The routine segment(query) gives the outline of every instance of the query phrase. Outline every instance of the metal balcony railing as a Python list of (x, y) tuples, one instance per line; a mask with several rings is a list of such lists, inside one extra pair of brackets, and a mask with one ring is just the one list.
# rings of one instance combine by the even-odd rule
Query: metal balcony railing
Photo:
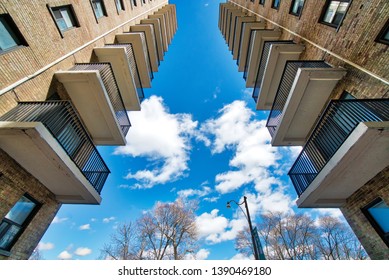
[(76, 63), (75, 66), (68, 70), (75, 71), (88, 71), (95, 70), (99, 71), (102, 80), (110, 100), (114, 110), (116, 118), (121, 128), (123, 134), (125, 137), (131, 126), (131, 124), (126, 111), (117, 83), (110, 64), (108, 63)]
[(1, 117), (0, 121), (29, 122), (41, 122), (50, 132), (66, 152), (75, 164), (99, 194), (110, 172), (104, 161), (94, 145), (86, 130), (80, 120), (79, 116), (73, 107), (70, 101), (47, 101), (45, 102), (21, 102), (14, 108)]
[[(263, 51), (261, 55), (259, 66), (258, 68), (256, 80), (252, 96), (255, 102), (256, 103), (257, 103), (261, 86), (264, 74), (266, 69), (267, 63), (269, 57), (272, 44), (293, 44), (295, 43), (291, 40), (287, 41), (266, 41), (264, 42)], [(247, 76), (247, 72), (245, 72), (245, 76)]]
[(373, 100), (365, 99), (353, 99), (351, 100), (333, 100), (329, 103), (300, 154), (293, 165), (288, 174), (292, 181), (298, 195), (300, 196), (307, 188), (352, 132), (359, 123), (364, 122), (377, 122), (389, 120), (389, 99), (377, 99)]
[(276, 129), (280, 122), (285, 105), (295, 79), (297, 72), (299, 68), (330, 68), (332, 67), (323, 61), (288, 61), (285, 66), (284, 71), (282, 75), (280, 84), (278, 88), (268, 120), (266, 125), (272, 137), (274, 136)]
[(138, 67), (136, 62), (136, 58), (133, 49), (131, 42), (127, 44), (106, 44), (105, 47), (113, 47), (111, 48), (118, 47), (125, 47), (129, 65), (133, 76), (136, 87), (138, 98), (141, 103), (144, 99), (144, 93), (140, 78)]

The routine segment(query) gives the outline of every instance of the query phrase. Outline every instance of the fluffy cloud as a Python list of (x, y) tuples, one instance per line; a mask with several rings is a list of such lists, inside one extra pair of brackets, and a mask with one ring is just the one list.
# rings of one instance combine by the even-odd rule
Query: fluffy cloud
[(188, 260), (203, 260), (207, 259), (210, 253), (211, 252), (207, 249), (200, 249), (195, 255), (189, 254), (185, 256), (185, 259)]
[(144, 157), (152, 163), (151, 168), (137, 171), (135, 173), (130, 170), (126, 177), (128, 179), (134, 179), (138, 182), (133, 187), (140, 188), (150, 188), (157, 184), (162, 184), (180, 178), (188, 168), (189, 153), (191, 148), (190, 141), (195, 132), (197, 126), (197, 122), (193, 121), (191, 115), (187, 114), (170, 114), (165, 106), (161, 97), (151, 96), (150, 98), (143, 101), (141, 112), (129, 112), (130, 118), (133, 124), (127, 135), (127, 145), (125, 146), (116, 148), (114, 154), (135, 157)]
[(104, 223), (108, 223), (115, 220), (117, 218), (113, 217), (108, 217), (110, 218), (104, 218), (103, 221)]
[(203, 186), (202, 189), (186, 189), (178, 191), (177, 194), (181, 197), (186, 198), (194, 196), (201, 197), (202, 197), (206, 196), (212, 192), (212, 190), (211, 188), (207, 186)]
[(42, 251), (49, 250), (53, 249), (54, 248), (54, 244), (49, 242), (45, 243), (43, 242), (39, 242), (38, 247), (37, 245), (38, 250)]
[(64, 260), (68, 260), (72, 258), (72, 254), (71, 254), (67, 251), (66, 250), (62, 252), (56, 257), (59, 259)]
[(81, 225), (79, 228), (79, 230), (90, 230), (91, 229), (90, 224), (83, 224), (85, 225)]
[(80, 247), (76, 249), (74, 253), (75, 255), (80, 256), (84, 256), (88, 255), (92, 253), (92, 250), (88, 248), (84, 247)]

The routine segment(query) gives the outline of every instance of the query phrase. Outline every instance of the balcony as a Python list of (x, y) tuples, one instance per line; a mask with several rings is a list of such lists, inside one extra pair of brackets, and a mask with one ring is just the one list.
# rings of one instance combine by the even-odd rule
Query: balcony
[(251, 88), (255, 86), (256, 77), (258, 72), (260, 60), (262, 55), (263, 50), (265, 41), (273, 41), (278, 40), (281, 35), (280, 30), (253, 30), (250, 38), (249, 47), (248, 53), (246, 58), (246, 62), (244, 66), (244, 72), (243, 76), (246, 81), (246, 87)]
[(162, 43), (162, 44), (164, 52), (167, 52), (168, 50), (169, 41), (168, 36), (168, 32), (167, 28), (168, 28), (164, 13), (155, 13), (153, 14), (148, 16), (149, 19), (159, 19), (159, 20), (161, 24)]
[(145, 35), (141, 32), (130, 32), (128, 33), (116, 34), (116, 41), (120, 44), (131, 44), (134, 52), (136, 63), (140, 77), (142, 88), (151, 88), (151, 81), (153, 78), (153, 72), (152, 74), (146, 43)]
[(252, 34), (254, 30), (262, 30), (266, 27), (264, 22), (248, 22), (243, 24), (241, 38), (237, 59), (238, 71), (242, 73), (245, 69), (246, 62), (249, 50), (250, 43), (251, 39), (251, 34)]
[(227, 9), (233, 7), (233, 5), (229, 2), (225, 3), (220, 3), (219, 6), (219, 21), (218, 25), (221, 32), (223, 33), (225, 25), (225, 18)]
[(98, 64), (77, 64), (72, 68), (66, 71), (57, 71), (55, 74), (56, 78), (63, 84), (74, 105), (79, 113), (93, 140), (96, 145), (125, 145), (125, 137), (131, 125), (124, 104), (111, 68), (110, 64), (106, 63), (100, 63)]
[(295, 145), (300, 146), (304, 145), (307, 140), (313, 126), (328, 102), (331, 93), (337, 83), (347, 72), (341, 68), (333, 68), (323, 61), (287, 61), (273, 104), (267, 123), (268, 129), (272, 137), (272, 146), (291, 146)]
[(161, 10), (157, 10), (159, 11), (154, 12), (154, 15), (162, 15), (164, 19), (166, 30), (166, 34), (167, 44), (168, 46), (171, 42), (173, 36), (171, 26), (171, 19), (169, 15), (168, 11), (159, 9)]
[(230, 13), (232, 9), (239, 10), (238, 7), (231, 4), (224, 6), (223, 18), (222, 27), (221, 31), (224, 38), (226, 39), (227, 29), (228, 29), (227, 26), (228, 26)]
[(162, 35), (161, 24), (159, 19), (142, 19), (141, 22), (141, 24), (149, 24), (153, 25), (154, 29), (155, 39), (157, 47), (158, 58), (160, 62), (161, 60), (162, 62), (164, 54), (162, 42)]
[(231, 51), (233, 50), (235, 34), (236, 30), (236, 23), (239, 17), (240, 18), (241, 18), (247, 15), (247, 14), (241, 11), (239, 11), (233, 10), (231, 14), (229, 26), (229, 31), (227, 41), (228, 47), (229, 45), (229, 50)]
[(21, 102), (13, 109), (0, 118), (0, 147), (26, 170), (49, 189), (60, 203), (71, 204), (99, 204), (101, 200), (100, 193), (110, 172), (82, 124), (70, 101), (50, 101), (46, 102)]
[(286, 63), (289, 60), (298, 60), (301, 53), (304, 49), (304, 46), (292, 42), (294, 41), (266, 41), (264, 44), (263, 50), (258, 68), (255, 85), (253, 93), (253, 97), (256, 103), (256, 110), (270, 110), (272, 106)]
[(233, 18), (235, 18), (235, 15), (242, 14), (243, 14), (241, 9), (236, 7), (235, 7), (228, 9), (226, 12), (226, 18), (225, 35), (225, 39), (228, 45), (230, 36), (231, 32), (232, 27), (231, 23)]
[(157, 50), (157, 44), (155, 40), (155, 35), (153, 25), (149, 24), (137, 24), (139, 25), (131, 26), (130, 28), (130, 32), (136, 32), (143, 33), (145, 37), (145, 40), (149, 58), (152, 72), (157, 72), (158, 70), (159, 62)]
[(100, 62), (106, 62), (110, 63), (116, 79), (126, 110), (133, 111), (139, 111), (141, 108), (140, 103), (144, 98), (144, 93), (141, 85), (138, 68), (137, 67), (133, 50), (131, 44), (109, 44), (102, 47), (97, 47), (93, 49)]
[(331, 101), (314, 129), (309, 139), (289, 172), (290, 177), (299, 197), (297, 203), (299, 207), (341, 207), (350, 196), (381, 171), (389, 165), (389, 99), (374, 100), (360, 99), (352, 100), (335, 100)]
[(170, 37), (170, 44), (176, 32), (177, 28), (177, 21), (176, 16), (175, 5), (167, 5), (165, 6), (159, 10), (159, 11), (167, 13), (169, 20), (169, 27), (171, 39)]
[(233, 56), (233, 59), (236, 60), (238, 59), (239, 49), (242, 38), (242, 36), (241, 36), (243, 32), (244, 23), (253, 22), (257, 21), (255, 16), (245, 16), (243, 17), (239, 17), (236, 19), (235, 32), (234, 36), (232, 52)]

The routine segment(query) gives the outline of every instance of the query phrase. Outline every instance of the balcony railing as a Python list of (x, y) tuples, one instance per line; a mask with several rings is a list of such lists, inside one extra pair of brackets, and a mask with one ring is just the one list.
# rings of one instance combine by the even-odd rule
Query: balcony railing
[(138, 67), (136, 61), (136, 59), (133, 48), (131, 43), (127, 44), (106, 44), (105, 47), (112, 47), (114, 48), (119, 46), (120, 47), (125, 47), (126, 49), (126, 53), (128, 60), (129, 65), (131, 70), (136, 87), (138, 98), (141, 103), (144, 99), (144, 93), (140, 78)]
[(89, 71), (87, 70), (99, 71), (102, 80), (110, 100), (115, 113), (116, 118), (121, 128), (121, 131), (125, 137), (128, 132), (131, 124), (129, 119), (116, 81), (109, 63), (76, 63), (74, 67), (68, 70), (73, 71)]
[(374, 122), (389, 121), (389, 99), (378, 99), (374, 100), (362, 99), (354, 99), (352, 100), (335, 100), (331, 101), (322, 115), (311, 135), (297, 159), (288, 173), (299, 196), (304, 192), (322, 169), (352, 132), (359, 123), (364, 122)]
[(299, 68), (330, 68), (332, 67), (323, 61), (288, 61), (284, 69), (280, 84), (278, 88), (272, 108), (266, 125), (272, 137), (273, 137), (278, 126), (280, 122), (285, 105), (289, 94), (292, 88), (297, 72)]
[(78, 115), (72, 105), (70, 101), (49, 101), (45, 102), (21, 102), (13, 109), (0, 117), (0, 121), (31, 122), (41, 122), (50, 132), (90, 183), (99, 194), (110, 172), (102, 158), (82, 124)]
[[(257, 74), (255, 85), (252, 96), (255, 102), (256, 103), (257, 103), (262, 82), (263, 77), (265, 72), (267, 63), (271, 48), (272, 44), (276, 43), (277, 44), (293, 44), (295, 43), (292, 40), (288, 41), (266, 41), (264, 44), (263, 51), (261, 55), (260, 61)], [(244, 74), (244, 78), (246, 79), (247, 75), (247, 68)]]

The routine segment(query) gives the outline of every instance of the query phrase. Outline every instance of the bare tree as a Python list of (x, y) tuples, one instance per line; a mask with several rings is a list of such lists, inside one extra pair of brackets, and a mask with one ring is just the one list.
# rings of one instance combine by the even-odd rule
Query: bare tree
[(252, 244), (252, 240), (250, 231), (248, 227), (245, 227), (243, 230), (239, 231), (235, 241), (235, 249), (242, 254), (248, 257), (255, 254), (254, 253), (254, 252)]
[[(350, 229), (338, 219), (331, 217), (325, 217), (319, 218), (317, 222), (312, 218), (307, 215), (301, 214), (286, 214), (275, 212), (270, 212), (260, 216), (260, 222), (257, 226), (262, 244), (264, 247), (264, 252), (267, 259), (295, 259), (299, 260), (308, 259), (364, 259), (368, 256)], [(243, 231), (238, 234), (235, 244), (236, 249), (247, 256), (251, 255), (252, 249), (251, 238), (248, 233)]]
[(157, 203), (155, 207), (150, 211), (144, 214), (137, 220), (135, 225), (132, 224), (122, 225), (112, 237), (109, 243), (104, 245), (102, 252), (103, 258), (118, 259), (151, 259), (155, 260), (172, 259), (183, 259), (187, 253), (193, 253), (196, 249), (197, 231), (195, 221), (195, 211), (197, 208), (197, 203), (193, 201), (186, 201), (179, 199), (172, 203)]

